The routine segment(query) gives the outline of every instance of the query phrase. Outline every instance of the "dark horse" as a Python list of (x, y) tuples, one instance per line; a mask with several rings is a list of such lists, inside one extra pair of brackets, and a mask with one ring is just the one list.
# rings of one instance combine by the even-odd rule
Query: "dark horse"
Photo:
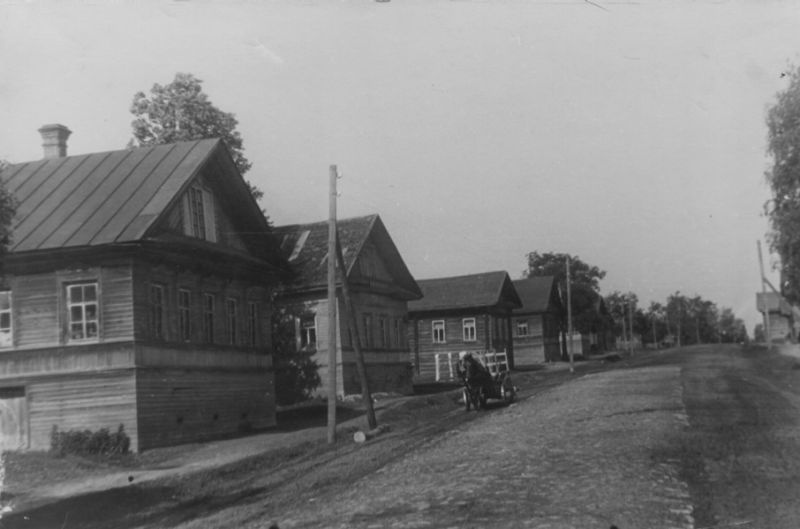
[(460, 357), (457, 363), (457, 372), (464, 385), (464, 395), (466, 408), (469, 410), (471, 405), (477, 410), (485, 406), (487, 397), (487, 393), (491, 393), (491, 388), (494, 383), (493, 377), (486, 367), (468, 352)]

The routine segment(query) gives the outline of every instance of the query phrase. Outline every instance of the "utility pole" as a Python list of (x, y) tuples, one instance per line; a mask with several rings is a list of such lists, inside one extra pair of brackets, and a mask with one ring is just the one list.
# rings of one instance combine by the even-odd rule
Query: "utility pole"
[(573, 340), (573, 325), (572, 314), (571, 291), (570, 259), (568, 255), (566, 261), (566, 274), (567, 296), (568, 318), (568, 331), (569, 337), (568, 346), (568, 350), (570, 366), (570, 373), (574, 372)]
[(764, 312), (764, 326), (765, 338), (768, 350), (771, 348), (771, 339), (769, 315), (769, 306), (766, 287), (762, 253), (760, 239), (757, 243), (762, 289), (762, 297)]
[(328, 419), (327, 440), (330, 445), (336, 442), (337, 371), (336, 328), (337, 313), (336, 308), (336, 243), (337, 237), (336, 216), (337, 194), (336, 190), (338, 174), (336, 165), (331, 165), (329, 169), (329, 219), (327, 265), (328, 309), (328, 388), (327, 392), (328, 406)]
[(342, 292), (344, 299), (346, 317), (353, 343), (352, 343), (356, 356), (356, 364), (362, 390), (362, 399), (366, 405), (368, 423), (370, 430), (374, 430), (378, 426), (368, 382), (363, 354), (357, 324), (356, 313), (349, 290), (349, 283), (341, 245), (337, 233), (336, 248), (336, 257), (338, 265), (342, 275)]
[(653, 311), (653, 316), (651, 321), (652, 323), (653, 346), (654, 349), (658, 349), (657, 343), (656, 332), (656, 324), (655, 311)]

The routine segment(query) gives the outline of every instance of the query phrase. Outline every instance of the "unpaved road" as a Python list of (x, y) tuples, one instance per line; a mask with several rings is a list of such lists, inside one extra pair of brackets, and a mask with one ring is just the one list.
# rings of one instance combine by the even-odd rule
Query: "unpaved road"
[(283, 528), (477, 527), (600, 528), (676, 528), (733, 527), (775, 529), (800, 528), (800, 430), (798, 424), (800, 373), (795, 360), (732, 346), (709, 346), (648, 355), (611, 365), (581, 364), (577, 373), (526, 374), (516, 379), (524, 398), (514, 406), (467, 414), (433, 395), (386, 418), (398, 426), (390, 433), (360, 447), (344, 440), (334, 449), (312, 444), (253, 457), (225, 467), (67, 499), (3, 518), (1, 527), (243, 527), (265, 527), (276, 521)]

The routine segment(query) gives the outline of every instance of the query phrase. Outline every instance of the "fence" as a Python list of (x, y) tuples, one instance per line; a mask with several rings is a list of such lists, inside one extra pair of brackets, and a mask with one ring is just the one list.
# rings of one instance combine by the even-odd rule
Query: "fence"
[(435, 380), (438, 382), (456, 380), (456, 364), (461, 353), (470, 353), (476, 358), (489, 370), (492, 375), (496, 375), (509, 370), (508, 356), (505, 350), (500, 352), (492, 351), (467, 351), (435, 353)]

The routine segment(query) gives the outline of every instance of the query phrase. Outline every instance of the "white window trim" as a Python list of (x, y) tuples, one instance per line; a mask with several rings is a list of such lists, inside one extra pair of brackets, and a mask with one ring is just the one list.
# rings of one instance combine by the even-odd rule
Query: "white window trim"
[[(194, 185), (189, 187), (184, 195), (183, 200), (184, 215), (183, 219), (184, 233), (189, 236), (202, 239), (211, 242), (217, 242), (216, 225), (216, 219), (213, 194), (200, 186)], [(194, 211), (192, 207), (192, 193), (199, 193), (200, 200), (202, 201), (203, 229), (204, 233), (197, 233), (194, 227), (193, 216)]]
[(13, 313), (13, 296), (11, 290), (0, 290), (0, 294), (8, 294), (8, 309), (4, 310), (0, 310), (0, 314), (7, 313), (9, 322), (7, 330), (0, 329), (0, 348), (9, 348), (13, 347), (14, 334)]
[(234, 298), (226, 298), (225, 307), (226, 325), (228, 344), (231, 345), (237, 345), (239, 337), (238, 328), (239, 321), (238, 316), (238, 300)]
[[(178, 290), (178, 322), (179, 340), (185, 342), (190, 341), (192, 336), (191, 305), (191, 290), (182, 288)], [(186, 294), (187, 303), (185, 306), (181, 304), (181, 298), (183, 294)], [(184, 314), (186, 314), (186, 325), (184, 329)], [(184, 330), (186, 330), (186, 335), (184, 335)]]
[[(472, 318), (466, 318), (462, 319), (462, 336), (464, 342), (477, 342), (477, 321), (474, 317)], [(469, 333), (472, 336), (468, 336)]]
[[(516, 337), (526, 337), (530, 335), (529, 324), (527, 320), (516, 320)], [(523, 327), (526, 331), (523, 333), (519, 332)]]
[[(432, 343), (438, 344), (441, 343), (447, 343), (446, 338), (446, 325), (445, 320), (432, 320)], [(441, 330), (441, 340), (437, 340), (437, 324), (440, 324)]]
[[(65, 285), (65, 297), (67, 333), (66, 336), (68, 343), (91, 343), (98, 342), (101, 332), (100, 325), (100, 293), (99, 282), (95, 281), (87, 281), (81, 282), (69, 283)], [(72, 289), (78, 287), (82, 287), (94, 286), (95, 290), (95, 300), (91, 302), (82, 301), (73, 303), (71, 300), (72, 294)], [(72, 338), (72, 308), (80, 305), (82, 314), (83, 333), (84, 337), (80, 338)], [(86, 319), (86, 307), (91, 304), (95, 305), (96, 314), (94, 320), (90, 320)], [(92, 321), (96, 324), (96, 335), (92, 337), (87, 337), (87, 324)]]
[[(316, 314), (311, 318), (300, 318), (299, 327), (300, 335), (300, 339), (299, 341), (301, 348), (308, 349), (317, 349), (318, 339), (317, 332), (318, 324)], [(307, 331), (312, 329), (314, 332), (314, 338), (313, 343), (309, 338)], [(303, 344), (304, 340), (306, 344)]]

